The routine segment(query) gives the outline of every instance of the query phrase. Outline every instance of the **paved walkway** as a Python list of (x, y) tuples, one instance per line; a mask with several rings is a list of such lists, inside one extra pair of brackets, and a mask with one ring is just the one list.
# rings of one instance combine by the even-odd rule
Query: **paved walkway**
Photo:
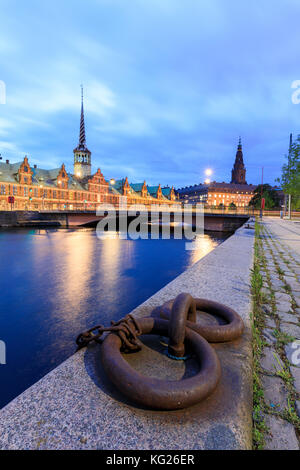
[(267, 218), (264, 222), (266, 228), (272, 231), (273, 236), (274, 240), (278, 240), (278, 243), (283, 243), (289, 250), (292, 253), (297, 257), (300, 263), (300, 220), (296, 221), (291, 220), (284, 220), (276, 218)]
[(262, 246), (262, 273), (264, 281), (264, 304), (263, 309), (265, 313), (264, 323), (265, 327), (263, 331), (265, 343), (261, 363), (261, 381), (264, 392), (265, 410), (265, 420), (270, 432), (266, 440), (266, 449), (298, 450), (300, 433), (300, 224), (285, 220), (266, 218), (263, 223), (264, 227)]

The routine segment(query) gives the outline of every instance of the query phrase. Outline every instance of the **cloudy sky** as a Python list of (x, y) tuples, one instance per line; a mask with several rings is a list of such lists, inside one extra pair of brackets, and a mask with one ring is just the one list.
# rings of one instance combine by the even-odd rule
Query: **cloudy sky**
[(271, 184), (279, 174), (288, 147), (289, 133), (300, 134), (300, 106), (292, 103), (292, 82), (300, 78), (299, 55), (299, 28), (300, 0), (264, 0), (249, 2), (233, 0), (28, 0), (0, 0), (0, 78), (6, 85), (6, 104), (0, 104), (0, 152), (3, 158), (18, 162), (27, 153), (31, 163), (46, 168), (57, 167), (63, 162), (72, 171), (73, 149), (78, 141), (80, 106), (80, 83), (84, 84), (87, 142), (91, 151), (94, 171), (99, 166), (107, 178), (128, 176), (132, 182), (146, 181), (152, 183), (173, 184), (178, 187), (203, 181), (205, 168), (212, 167), (216, 181), (229, 181), (239, 135), (242, 139), (248, 182), (259, 183), (263, 165), (266, 179)]

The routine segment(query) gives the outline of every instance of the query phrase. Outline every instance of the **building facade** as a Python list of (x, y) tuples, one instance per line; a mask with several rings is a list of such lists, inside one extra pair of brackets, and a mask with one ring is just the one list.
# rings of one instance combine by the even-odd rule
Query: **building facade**
[(208, 207), (235, 207), (240, 208), (248, 206), (253, 196), (256, 186), (247, 184), (246, 179), (246, 170), (243, 159), (243, 153), (241, 139), (239, 141), (234, 166), (232, 172), (232, 176), (231, 183), (219, 183), (215, 181), (205, 184), (197, 184), (193, 186), (178, 189), (176, 192), (181, 202), (192, 204), (203, 203)]
[(107, 181), (99, 168), (93, 175), (91, 171), (92, 166), (91, 153), (86, 144), (83, 99), (82, 95), (79, 141), (77, 146), (74, 150), (74, 174), (67, 172), (64, 163), (58, 168), (49, 170), (39, 168), (35, 165), (31, 166), (27, 156), (19, 163), (0, 162), (0, 210), (81, 210), (96, 210), (99, 205), (103, 203), (111, 204), (118, 208), (123, 197), (127, 196), (127, 205), (138, 204), (149, 206), (155, 204), (163, 204), (172, 205), (177, 202), (174, 187), (149, 186), (145, 183), (130, 184), (127, 177), (117, 181), (113, 180)]

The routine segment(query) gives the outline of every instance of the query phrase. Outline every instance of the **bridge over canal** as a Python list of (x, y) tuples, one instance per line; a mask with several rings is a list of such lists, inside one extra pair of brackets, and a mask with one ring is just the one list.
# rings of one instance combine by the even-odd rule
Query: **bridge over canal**
[[(103, 219), (104, 215), (99, 215), (94, 211), (66, 211), (0, 211), (0, 227), (55, 227), (59, 228), (96, 227), (99, 221)], [(250, 216), (249, 214), (213, 212), (204, 212), (204, 229), (208, 231), (233, 232), (247, 221)], [(160, 211), (155, 217), (156, 223), (165, 224), (169, 219), (172, 226), (180, 220), (178, 212), (172, 212), (168, 213)], [(186, 223), (191, 223), (195, 228), (197, 221), (195, 212), (190, 212), (190, 218)], [(108, 213), (109, 217), (116, 216), (118, 229), (118, 223), (123, 213), (117, 212)], [(149, 223), (153, 222), (153, 215), (150, 211), (145, 214)], [(128, 223), (136, 217), (129, 214), (126, 219)], [(170, 213), (170, 219), (166, 218)]]

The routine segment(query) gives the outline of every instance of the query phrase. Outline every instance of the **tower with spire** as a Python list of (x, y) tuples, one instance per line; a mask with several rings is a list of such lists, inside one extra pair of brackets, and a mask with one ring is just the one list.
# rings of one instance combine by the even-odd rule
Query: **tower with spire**
[(247, 184), (246, 179), (246, 170), (243, 159), (243, 154), (242, 147), (241, 138), (240, 136), (234, 166), (232, 170), (232, 178), (231, 183), (234, 184)]
[(85, 126), (84, 115), (83, 92), (83, 88), (81, 85), (81, 115), (80, 124), (79, 141), (78, 146), (74, 150), (74, 174), (76, 177), (81, 179), (87, 176), (91, 176), (91, 153), (87, 147), (86, 144)]

